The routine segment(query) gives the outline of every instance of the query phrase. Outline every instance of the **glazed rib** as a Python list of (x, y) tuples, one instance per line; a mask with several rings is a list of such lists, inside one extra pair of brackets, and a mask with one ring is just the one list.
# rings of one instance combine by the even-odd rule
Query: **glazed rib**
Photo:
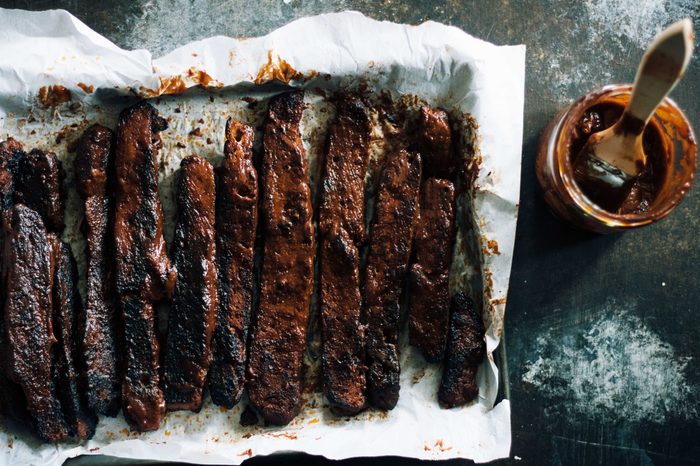
[(413, 238), (418, 218), (418, 202), (421, 173), (421, 158), (419, 154), (401, 150), (386, 158), (378, 185), (375, 218), (371, 229), (364, 287), (364, 308), (366, 328), (366, 347), (368, 363), (368, 389), (370, 405), (383, 410), (393, 409), (398, 401), (400, 385), (399, 380), (400, 371), (398, 348), (400, 300), (407, 273)]
[(177, 274), (166, 254), (166, 247), (163, 236), (163, 214), (158, 189), (157, 153), (162, 144), (158, 133), (167, 128), (167, 123), (150, 104), (142, 101), (120, 113), (117, 133), (115, 159), (116, 197), (114, 231), (116, 259), (116, 287), (121, 306), (124, 329), (124, 374), (122, 382), (122, 405), (125, 417), (133, 429), (144, 431), (158, 429), (165, 411), (165, 403), (159, 376), (159, 349), (153, 303), (172, 294)]
[(423, 158), (423, 172), (424, 178), (435, 177), (449, 180), (453, 180), (456, 173), (457, 166), (452, 153), (452, 133), (448, 114), (442, 109), (424, 106), (420, 108), (416, 134), (416, 143)]
[(81, 301), (77, 284), (77, 267), (70, 247), (53, 234), (49, 234), (49, 243), (51, 244), (53, 260), (52, 312), (53, 327), (57, 342), (54, 348), (54, 381), (64, 416), (71, 430), (72, 435), (80, 439), (92, 438), (96, 425), (96, 417), (87, 410), (87, 405), (82, 389), (82, 382), (78, 367), (79, 347), (76, 335), (78, 315), (81, 311)]
[(420, 214), (414, 242), (415, 260), (410, 270), (409, 338), (410, 344), (418, 348), (429, 362), (439, 362), (444, 355), (449, 319), (449, 272), (454, 234), (454, 209), (455, 191), (452, 182), (431, 177), (423, 183), (420, 201)]
[(17, 157), (15, 176), (15, 203), (23, 204), (39, 213), (48, 231), (62, 233), (64, 226), (64, 215), (65, 207), (62, 183), (64, 177), (60, 162), (55, 153), (34, 149), (30, 152)]
[(215, 189), (214, 170), (210, 163), (198, 156), (190, 156), (182, 160), (177, 188), (178, 216), (173, 246), (175, 266), (179, 272), (169, 319), (164, 368), (164, 391), (168, 410), (187, 409), (197, 411), (201, 408), (203, 391), (211, 356), (211, 338), (216, 320), (217, 298), (217, 281), (215, 235)]
[(3, 280), (5, 295), (5, 328), (7, 341), (6, 356), (6, 370), (8, 378), (21, 387), (27, 402), (27, 407), (34, 421), (37, 433), (42, 440), (52, 442), (63, 440), (69, 436), (69, 428), (65, 421), (54, 385), (52, 361), (52, 347), (56, 341), (52, 327), (51, 271), (51, 249), (45, 227), (38, 213), (23, 205), (15, 205), (5, 216), (3, 224), (4, 235)]
[(308, 182), (307, 163), (299, 129), (299, 124), (304, 106), (302, 91), (296, 91), (271, 98), (264, 132), (262, 170), (262, 205), (261, 217), (264, 234), (264, 247), (260, 286), (260, 301), (250, 350), (249, 369), (249, 395), (251, 403), (270, 424), (286, 424), (298, 414), (302, 385), (301, 374), (313, 280), (314, 238), (310, 188)]
[(219, 275), (217, 321), (212, 341), (212, 361), (209, 372), (208, 386), (214, 404), (232, 408), (240, 399), (244, 388), (247, 353), (247, 341), (252, 305), (254, 253), (257, 223), (257, 206), (258, 198), (257, 173), (252, 161), (253, 129), (249, 126), (229, 118), (226, 127), (226, 140), (224, 148), (224, 158), (217, 172), (216, 228)]
[(365, 217), (364, 181), (369, 158), (369, 144), (371, 124), (367, 110), (358, 98), (345, 98), (339, 102), (337, 116), (329, 131), (329, 136), (325, 157), (325, 167), (320, 187), (319, 225), (320, 249), (320, 293), (322, 344), (322, 362), (324, 393), (330, 404), (332, 411), (340, 415), (354, 415), (366, 407), (366, 370), (364, 350), (364, 328), (361, 323), (361, 304), (359, 266), (360, 249), (365, 239)]
[(475, 399), (478, 394), (478, 387), (476, 381), (477, 368), (484, 358), (486, 347), (484, 339), (485, 333), (483, 321), (475, 309), (473, 301), (460, 291), (454, 295), (452, 299), (449, 332), (442, 378), (438, 394), (438, 401), (443, 408), (450, 408), (463, 405)]
[(119, 341), (117, 331), (118, 316), (115, 308), (113, 272), (113, 247), (112, 230), (113, 200), (110, 192), (114, 152), (114, 133), (107, 128), (96, 124), (87, 129), (78, 142), (74, 164), (77, 187), (84, 204), (84, 220), (82, 226), (86, 239), (86, 300), (79, 324), (79, 346), (84, 358), (86, 373), (86, 393), (89, 409), (96, 414), (114, 416), (118, 413), (120, 404), (120, 384), (118, 368)]

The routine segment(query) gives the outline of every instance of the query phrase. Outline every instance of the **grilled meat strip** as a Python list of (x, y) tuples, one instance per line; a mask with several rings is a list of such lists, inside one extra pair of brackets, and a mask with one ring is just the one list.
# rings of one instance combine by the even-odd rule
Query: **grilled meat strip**
[(169, 319), (164, 368), (164, 391), (168, 410), (187, 409), (197, 411), (201, 408), (203, 391), (210, 362), (212, 333), (216, 322), (217, 302), (217, 284), (215, 222), (215, 187), (214, 170), (209, 162), (199, 156), (191, 156), (182, 160), (177, 189), (178, 216), (173, 246), (175, 266), (179, 272)]
[(42, 219), (35, 211), (23, 205), (13, 206), (3, 220), (4, 248), (2, 273), (5, 293), (5, 312), (4, 321), (7, 340), (6, 357), (6, 372), (9, 379), (21, 386), (27, 402), (27, 407), (34, 421), (37, 433), (42, 440), (52, 442), (64, 440), (69, 436), (69, 427), (64, 418), (52, 376), (52, 347), (56, 341), (53, 330), (51, 289), (52, 285), (51, 248)]
[(84, 203), (84, 220), (82, 226), (86, 239), (86, 249), (87, 271), (86, 275), (87, 291), (85, 306), (79, 321), (79, 346), (85, 360), (86, 380), (86, 392), (89, 409), (96, 414), (114, 416), (118, 413), (120, 405), (120, 384), (118, 368), (119, 343), (118, 334), (118, 316), (115, 304), (113, 274), (113, 247), (112, 232), (113, 200), (109, 190), (114, 158), (114, 133), (107, 128), (96, 124), (87, 129), (78, 142), (74, 164), (78, 191)]
[(120, 113), (117, 133), (115, 157), (116, 191), (114, 234), (116, 258), (116, 287), (121, 306), (124, 331), (124, 376), (122, 382), (122, 405), (125, 417), (133, 429), (144, 431), (158, 429), (165, 411), (165, 400), (160, 386), (159, 367), (159, 343), (157, 338), (154, 302), (172, 295), (176, 279), (176, 271), (167, 256), (163, 232), (163, 213), (158, 190), (157, 153), (162, 144), (158, 133), (167, 128), (167, 123), (150, 104), (142, 101)]
[(456, 174), (457, 167), (452, 152), (452, 133), (448, 114), (442, 109), (424, 106), (420, 108), (416, 134), (416, 143), (420, 152), (423, 156), (423, 174), (425, 178), (432, 177), (453, 180)]
[(423, 183), (420, 202), (420, 216), (414, 241), (415, 259), (410, 270), (409, 343), (418, 348), (428, 362), (439, 362), (443, 357), (445, 348), (449, 318), (449, 270), (451, 261), (455, 219), (454, 210), (455, 191), (452, 182), (435, 178), (430, 178)]
[(216, 227), (219, 279), (217, 321), (212, 340), (212, 361), (209, 372), (208, 386), (214, 404), (231, 408), (240, 400), (245, 383), (245, 373), (247, 354), (247, 341), (252, 305), (254, 254), (257, 222), (257, 207), (258, 197), (257, 174), (252, 161), (253, 129), (230, 118), (226, 126), (226, 138), (223, 161), (217, 172)]
[(88, 412), (87, 405), (82, 388), (82, 377), (79, 371), (79, 342), (77, 338), (77, 319), (82, 307), (78, 286), (77, 266), (70, 247), (53, 234), (49, 234), (49, 242), (52, 248), (53, 261), (53, 284), (52, 289), (53, 327), (57, 342), (54, 346), (54, 381), (64, 415), (73, 435), (80, 439), (92, 438), (97, 420), (94, 414)]
[(446, 354), (441, 383), (438, 393), (438, 401), (443, 408), (450, 408), (463, 405), (476, 398), (478, 394), (478, 387), (476, 383), (476, 374), (479, 365), (482, 361), (485, 354), (486, 347), (484, 339), (485, 333), (484, 325), (480, 315), (476, 311), (473, 301), (460, 291), (454, 295), (452, 299), (451, 312)]
[(361, 305), (359, 263), (360, 248), (365, 240), (365, 217), (364, 181), (369, 158), (369, 146), (371, 123), (367, 110), (358, 98), (346, 98), (339, 102), (336, 120), (330, 129), (325, 158), (325, 167), (320, 187), (319, 225), (320, 247), (320, 298), (322, 339), (323, 343), (322, 360), (324, 391), (333, 412), (340, 415), (354, 415), (366, 407), (366, 370), (364, 350), (364, 328), (361, 323)]
[(39, 213), (48, 231), (62, 233), (64, 226), (64, 216), (65, 206), (62, 183), (64, 176), (60, 161), (53, 152), (48, 152), (33, 148), (32, 152), (16, 157), (16, 168), (14, 172), (15, 186), (15, 203), (24, 204)]
[[(4, 306), (5, 298), (4, 284), (0, 283), (0, 405), (0, 412), (5, 414), (19, 422), (29, 422), (30, 416), (26, 409), (26, 404), (21, 387), (9, 380), (6, 375), (5, 364), (7, 357), (7, 336), (5, 330)], [(16, 156), (22, 156), (22, 144), (9, 137), (6, 141), (0, 142), (0, 223), (6, 218), (7, 214), (13, 203), (14, 191), (14, 180), (12, 169)], [(0, 227), (0, 251), (5, 249), (1, 247), (4, 235)]]
[(366, 328), (366, 348), (368, 364), (368, 389), (370, 405), (383, 410), (393, 409), (398, 401), (400, 385), (399, 378), (400, 372), (398, 348), (400, 300), (406, 277), (413, 239), (418, 217), (418, 203), (421, 174), (421, 158), (419, 154), (400, 150), (386, 158), (378, 184), (375, 218), (371, 229), (364, 287), (364, 309)]
[(264, 131), (262, 170), (262, 225), (264, 233), (264, 247), (260, 286), (260, 300), (250, 349), (248, 390), (251, 403), (269, 423), (282, 425), (289, 422), (298, 414), (302, 385), (302, 364), (313, 284), (314, 237), (310, 188), (308, 182), (307, 163), (299, 129), (299, 124), (304, 106), (302, 91), (296, 91), (277, 96), (271, 99)]

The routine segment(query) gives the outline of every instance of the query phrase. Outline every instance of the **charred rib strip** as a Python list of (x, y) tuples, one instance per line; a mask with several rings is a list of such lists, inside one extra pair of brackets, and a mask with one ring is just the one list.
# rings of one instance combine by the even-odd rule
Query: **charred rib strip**
[(375, 218), (372, 226), (364, 287), (366, 334), (366, 348), (369, 368), (368, 374), (369, 403), (380, 409), (393, 409), (398, 401), (400, 385), (399, 380), (400, 370), (398, 349), (400, 298), (405, 281), (418, 214), (418, 202), (421, 173), (421, 158), (419, 154), (401, 150), (385, 159), (378, 187)]
[(224, 148), (224, 158), (218, 171), (216, 210), (217, 257), (219, 264), (219, 287), (217, 321), (212, 341), (212, 362), (209, 373), (209, 390), (214, 404), (232, 408), (239, 400), (244, 389), (248, 331), (252, 306), (254, 251), (257, 222), (257, 207), (258, 197), (257, 174), (252, 161), (253, 129), (230, 118), (226, 126), (226, 142)]
[(76, 336), (78, 314), (81, 312), (81, 301), (77, 285), (77, 267), (70, 247), (54, 235), (49, 234), (54, 261), (52, 296), (53, 316), (53, 327), (57, 342), (54, 348), (55, 383), (63, 412), (66, 420), (71, 429), (72, 435), (80, 439), (90, 438), (94, 433), (97, 421), (94, 415), (89, 413), (86, 409), (85, 397), (81, 391), (81, 377), (78, 366), (79, 351)]
[(163, 233), (163, 213), (158, 191), (157, 153), (162, 144), (158, 133), (167, 128), (167, 123), (150, 104), (143, 101), (121, 112), (118, 125), (115, 160), (116, 174), (116, 199), (114, 232), (116, 257), (116, 286), (123, 313), (125, 353), (125, 372), (122, 384), (122, 404), (126, 419), (134, 429), (141, 431), (153, 430), (159, 428), (165, 409), (165, 401), (159, 382), (159, 344), (155, 327), (154, 302), (172, 295), (177, 273), (167, 257)]
[(118, 344), (117, 327), (118, 317), (115, 307), (112, 257), (113, 253), (112, 226), (113, 200), (109, 192), (111, 173), (113, 169), (114, 135), (108, 128), (98, 125), (93, 125), (84, 132), (78, 143), (74, 165), (78, 191), (84, 203), (84, 219), (82, 227), (86, 238), (86, 258), (87, 262), (86, 287), (87, 291), (85, 307), (80, 319), (80, 349), (84, 357), (86, 369), (86, 392), (89, 408), (93, 413), (115, 416), (119, 410), (120, 384), (118, 369)]
[(215, 235), (215, 189), (214, 170), (210, 163), (200, 157), (190, 155), (181, 162), (177, 193), (178, 217), (174, 241), (174, 259), (178, 274), (173, 303), (169, 317), (164, 373), (165, 396), (168, 410), (186, 409), (197, 411), (201, 408), (203, 391), (210, 362), (212, 334), (216, 319), (217, 297), (217, 281)]
[(250, 351), (249, 374), (249, 394), (251, 402), (267, 421), (273, 424), (287, 424), (298, 413), (302, 386), (301, 373), (313, 279), (314, 235), (312, 220), (311, 194), (308, 182), (307, 164), (299, 129), (299, 124), (304, 106), (303, 93), (298, 91), (281, 95), (271, 99), (264, 131), (264, 151), (262, 163), (263, 194), (262, 203), (262, 217), (265, 241), (261, 276), (260, 302)]
[(364, 217), (365, 213), (364, 180), (369, 158), (370, 118), (364, 105), (356, 97), (340, 100), (336, 122), (331, 126), (325, 157), (325, 169), (320, 187), (321, 199), (319, 210), (321, 323), (323, 344), (322, 361), (324, 392), (334, 412), (341, 415), (353, 415), (366, 408), (366, 370), (364, 350), (364, 328), (361, 323), (361, 306), (359, 264), (359, 251), (365, 239)]
[(17, 157), (17, 165), (15, 173), (15, 203), (24, 204), (39, 213), (45, 224), (47, 230), (62, 233), (64, 226), (64, 215), (65, 207), (62, 183), (64, 177), (60, 162), (55, 153), (34, 149), (27, 154)]
[(450, 325), (445, 362), (438, 398), (440, 405), (445, 408), (450, 408), (463, 405), (474, 399), (478, 394), (478, 387), (476, 383), (476, 374), (479, 365), (482, 361), (485, 353), (484, 326), (480, 315), (476, 312), (473, 302), (462, 292), (457, 292), (452, 299)]
[(52, 347), (56, 341), (53, 331), (51, 315), (52, 304), (51, 295), (52, 278), (51, 273), (51, 250), (45, 227), (38, 213), (23, 205), (16, 205), (8, 212), (3, 222), (4, 238), (3, 273), (5, 296), (5, 326), (7, 338), (7, 376), (21, 387), (27, 402), (27, 407), (35, 423), (38, 436), (45, 441), (54, 442), (66, 439), (69, 435), (69, 428), (65, 421), (52, 379)]

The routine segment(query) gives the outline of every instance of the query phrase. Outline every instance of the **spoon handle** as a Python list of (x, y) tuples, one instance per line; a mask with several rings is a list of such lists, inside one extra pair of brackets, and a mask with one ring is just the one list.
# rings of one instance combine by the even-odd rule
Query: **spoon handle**
[(640, 133), (658, 106), (674, 87), (683, 75), (691, 58), (693, 46), (693, 31), (692, 22), (686, 18), (673, 24), (656, 36), (643, 57), (637, 72), (630, 101), (625, 111), (626, 120), (631, 121), (637, 120), (637, 124), (628, 128), (629, 132)]

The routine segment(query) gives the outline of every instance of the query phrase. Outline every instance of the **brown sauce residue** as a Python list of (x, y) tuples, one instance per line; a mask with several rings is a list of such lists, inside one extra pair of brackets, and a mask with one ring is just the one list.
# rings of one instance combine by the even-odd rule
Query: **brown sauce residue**
[(501, 253), (499, 249), (499, 246), (496, 240), (488, 240), (484, 237), (482, 237), (482, 244), (484, 244), (482, 251), (485, 255), (500, 255)]
[(40, 88), (38, 96), (39, 103), (44, 107), (56, 107), (63, 103), (71, 101), (71, 91), (61, 85), (52, 85), (50, 86), (44, 86)]
[(302, 74), (294, 69), (288, 62), (278, 56), (274, 59), (272, 50), (268, 50), (268, 62), (260, 68), (254, 82), (257, 85), (270, 81), (276, 80), (287, 84), (291, 81), (303, 78)]
[(190, 87), (199, 85), (207, 89), (223, 88), (224, 84), (216, 80), (204, 71), (192, 67), (186, 73), (185, 77), (178, 75), (165, 78), (159, 77), (160, 84), (158, 89), (140, 88), (139, 95), (145, 98), (149, 98), (166, 95), (180, 94)]
[(90, 94), (94, 92), (94, 86), (92, 85), (88, 85), (82, 82), (79, 82), (77, 85), (78, 87), (88, 94)]

